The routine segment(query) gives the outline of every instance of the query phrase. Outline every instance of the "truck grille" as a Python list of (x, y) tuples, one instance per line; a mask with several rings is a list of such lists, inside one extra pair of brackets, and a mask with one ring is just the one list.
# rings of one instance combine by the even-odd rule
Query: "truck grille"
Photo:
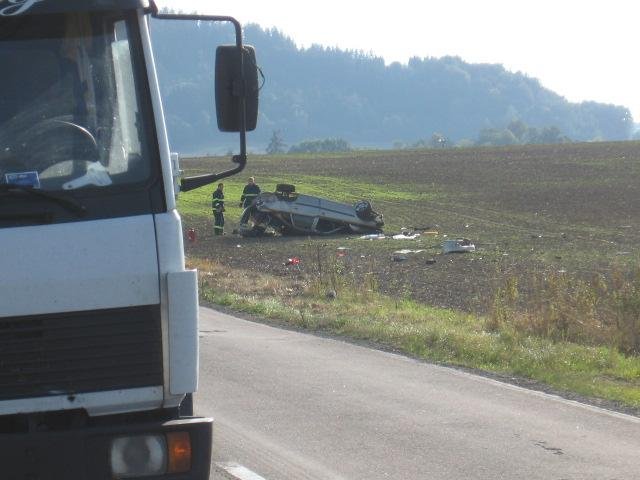
[(36, 397), (162, 385), (162, 343), (159, 306), (145, 306), (132, 308), (22, 317), (0, 318), (0, 400), (30, 397)]

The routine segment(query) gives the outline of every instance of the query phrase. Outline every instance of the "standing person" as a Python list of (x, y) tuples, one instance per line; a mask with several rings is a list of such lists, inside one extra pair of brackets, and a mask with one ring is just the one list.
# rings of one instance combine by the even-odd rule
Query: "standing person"
[(214, 219), (214, 235), (223, 235), (224, 231), (224, 192), (223, 194), (224, 187), (224, 183), (219, 183), (216, 190), (212, 194), (212, 207)]
[(240, 202), (240, 206), (245, 209), (249, 207), (252, 203), (256, 196), (260, 194), (261, 190), (259, 186), (255, 183), (254, 177), (250, 177), (248, 182), (246, 186), (244, 187)]

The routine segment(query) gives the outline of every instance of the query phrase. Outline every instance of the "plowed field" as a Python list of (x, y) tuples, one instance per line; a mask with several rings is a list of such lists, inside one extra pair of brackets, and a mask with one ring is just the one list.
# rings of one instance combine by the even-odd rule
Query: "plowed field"
[[(260, 271), (282, 276), (301, 276), (317, 267), (318, 250), (325, 262), (337, 267), (342, 275), (352, 275), (359, 281), (373, 278), (383, 291), (400, 296), (410, 296), (434, 305), (480, 311), (487, 307), (493, 289), (505, 276), (516, 275), (525, 279), (529, 273), (549, 270), (566, 271), (568, 275), (588, 276), (594, 271), (607, 273), (613, 266), (640, 264), (640, 142), (466, 149), (357, 152), (339, 155), (251, 157), (244, 174), (226, 180), (227, 213), (226, 236), (213, 237), (210, 198), (213, 186), (183, 194), (179, 203), (185, 229), (196, 229), (197, 242), (185, 241), (188, 255), (211, 258), (248, 271)], [(416, 240), (362, 240), (354, 236), (244, 239), (232, 234), (240, 214), (238, 205), (241, 188), (250, 174), (265, 191), (273, 190), (276, 183), (294, 183), (299, 191), (350, 203), (361, 198), (371, 199), (377, 211), (384, 213), (387, 234), (399, 233), (401, 228), (435, 230), (439, 235), (424, 234)], [(187, 159), (182, 164), (188, 175), (227, 169), (227, 158)], [(442, 255), (440, 245), (444, 239), (465, 237), (476, 243), (477, 251), (472, 254)], [(399, 262), (393, 260), (392, 254), (399, 249), (425, 250)], [(285, 266), (287, 259), (297, 255), (301, 260), (300, 266)], [(346, 256), (336, 254), (339, 247), (348, 248)]]

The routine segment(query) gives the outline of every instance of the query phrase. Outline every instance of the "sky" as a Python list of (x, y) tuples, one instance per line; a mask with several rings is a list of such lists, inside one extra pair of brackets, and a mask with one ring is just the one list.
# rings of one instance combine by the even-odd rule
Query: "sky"
[(501, 63), (510, 71), (518, 71), (539, 79), (543, 85), (573, 102), (589, 100), (625, 106), (630, 109), (636, 123), (640, 123), (640, 2), (635, 0), (439, 0), (350, 1), (346, 0), (317, 0), (310, 2), (287, 0), (157, 0), (158, 5), (187, 11), (234, 16), (243, 24), (256, 23), (263, 27), (275, 27), (290, 38), (301, 48), (316, 44), (362, 51), (383, 57), (386, 63), (398, 62), (405, 63), (412, 57), (458, 56), (470, 63)]

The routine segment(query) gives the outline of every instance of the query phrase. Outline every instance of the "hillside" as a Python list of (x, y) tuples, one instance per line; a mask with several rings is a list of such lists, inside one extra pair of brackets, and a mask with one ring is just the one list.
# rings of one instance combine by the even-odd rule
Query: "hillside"
[[(382, 58), (361, 53), (317, 46), (306, 49), (297, 48), (294, 42), (276, 30), (265, 30), (254, 24), (245, 29), (246, 42), (255, 46), (266, 81), (261, 93), (259, 128), (248, 138), (253, 149), (263, 151), (274, 131), (279, 131), (285, 143), (290, 146), (306, 139), (340, 137), (357, 146), (388, 148), (395, 144), (411, 144), (421, 139), (429, 139), (437, 131), (452, 142), (475, 141), (483, 129), (504, 129), (513, 119), (538, 129), (557, 127), (562, 135), (574, 140), (625, 140), (631, 137), (634, 124), (629, 110), (623, 107), (592, 102), (572, 103), (543, 86), (538, 79), (507, 71), (500, 65), (467, 63), (456, 57), (413, 59), (406, 65), (396, 63), (386, 66)], [(152, 30), (172, 148), (188, 154), (223, 153), (236, 144), (236, 137), (217, 133), (213, 104), (213, 68), (216, 44), (232, 42), (231, 27), (207, 24), (173, 23), (164, 21), (154, 23)]]

